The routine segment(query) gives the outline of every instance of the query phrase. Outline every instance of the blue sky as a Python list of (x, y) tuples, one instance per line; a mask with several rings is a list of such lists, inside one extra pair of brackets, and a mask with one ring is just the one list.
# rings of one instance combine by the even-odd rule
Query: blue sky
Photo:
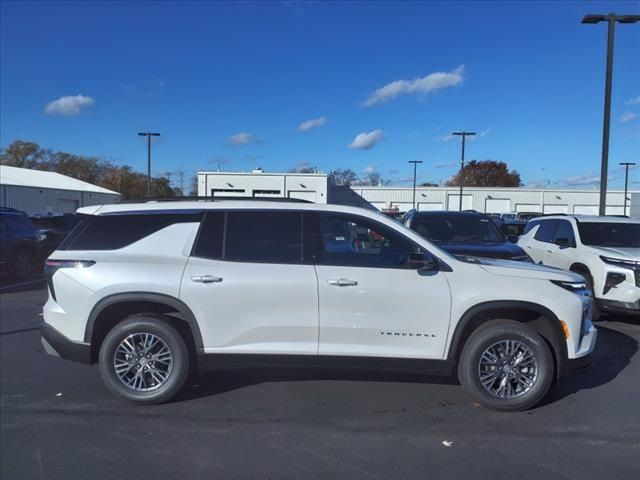
[[(595, 187), (599, 170), (602, 123), (606, 25), (580, 25), (584, 13), (640, 13), (638, 2), (422, 2), (248, 2), (242, 3), (138, 2), (119, 3), (3, 2), (1, 7), (0, 144), (4, 147), (16, 139), (31, 140), (49, 148), (103, 157), (144, 171), (146, 163), (145, 140), (135, 133), (150, 130), (163, 134), (153, 148), (154, 172), (185, 169), (187, 176), (200, 169), (248, 170), (257, 166), (277, 172), (307, 163), (324, 171), (348, 167), (360, 173), (374, 169), (395, 183), (406, 182), (413, 172), (408, 160), (422, 160), (420, 180), (442, 181), (457, 171), (460, 152), (459, 141), (447, 138), (452, 130), (473, 130), (481, 134), (467, 146), (467, 159), (497, 159), (518, 170), (526, 183)], [(640, 25), (617, 25), (610, 158), (610, 187), (620, 187), (624, 178), (616, 163), (640, 159)], [(634, 188), (638, 188), (640, 167), (630, 173)], [(310, 129), (299, 131), (301, 123), (312, 120)]]

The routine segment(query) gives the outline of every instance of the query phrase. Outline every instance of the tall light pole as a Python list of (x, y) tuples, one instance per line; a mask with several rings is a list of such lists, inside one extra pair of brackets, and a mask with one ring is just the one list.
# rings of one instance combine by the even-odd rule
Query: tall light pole
[(150, 197), (151, 195), (151, 136), (160, 136), (160, 133), (148, 132), (138, 132), (138, 136), (147, 136), (147, 154), (148, 152), (147, 159), (147, 196)]
[(605, 84), (604, 116), (603, 123), (603, 130), (602, 153), (600, 183), (599, 215), (604, 216), (606, 212), (606, 199), (608, 168), (609, 138), (610, 136), (610, 115), (614, 42), (615, 23), (635, 23), (640, 21), (640, 15), (618, 15), (611, 13), (607, 15), (597, 14), (589, 14), (584, 16), (582, 20), (582, 24), (594, 24), (604, 21), (608, 23), (608, 31)]
[(416, 207), (416, 184), (417, 164), (423, 163), (423, 161), (412, 160), (407, 163), (413, 164), (414, 168), (413, 177), (413, 209), (417, 208)]
[(625, 178), (624, 199), (624, 211), (623, 215), (626, 216), (627, 203), (628, 181), (628, 174), (629, 168), (630, 166), (634, 166), (637, 164), (633, 162), (622, 162), (618, 164), (625, 167)]
[(467, 136), (475, 136), (476, 134), (475, 132), (461, 131), (456, 131), (451, 134), (457, 136), (462, 136), (461, 163), (459, 178), (460, 185), (459, 202), (459, 210), (462, 211), (463, 189), (463, 171), (465, 159), (465, 140)]

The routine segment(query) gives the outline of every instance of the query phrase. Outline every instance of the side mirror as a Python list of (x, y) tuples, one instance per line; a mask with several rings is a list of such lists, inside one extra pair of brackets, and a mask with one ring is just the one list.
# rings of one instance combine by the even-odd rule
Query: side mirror
[(567, 238), (558, 238), (555, 240), (555, 244), (561, 247), (567, 248), (571, 247), (575, 247), (575, 245)]
[(416, 270), (421, 271), (430, 271), (437, 270), (438, 264), (434, 257), (422, 252), (414, 252), (409, 255), (408, 264), (408, 269)]

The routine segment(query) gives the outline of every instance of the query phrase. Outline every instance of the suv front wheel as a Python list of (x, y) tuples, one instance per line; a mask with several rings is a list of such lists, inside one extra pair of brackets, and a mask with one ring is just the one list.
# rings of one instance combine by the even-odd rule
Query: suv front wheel
[(494, 320), (480, 327), (470, 336), (465, 345), (459, 362), (458, 373), (460, 382), (481, 404), (490, 409), (504, 411), (516, 411), (525, 410), (534, 406), (547, 394), (554, 376), (554, 364), (551, 352), (542, 337), (526, 324), (508, 320)]
[(119, 323), (107, 334), (100, 348), (99, 361), (100, 372), (107, 387), (115, 393), (131, 401), (146, 404), (156, 404), (168, 401), (181, 391), (186, 382), (189, 371), (189, 354), (184, 340), (178, 331), (165, 319), (146, 314), (132, 316)]

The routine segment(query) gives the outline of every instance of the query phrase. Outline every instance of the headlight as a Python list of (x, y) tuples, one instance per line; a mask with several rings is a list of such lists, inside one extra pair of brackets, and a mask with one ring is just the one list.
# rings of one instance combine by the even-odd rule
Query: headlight
[(558, 281), (560, 280), (549, 280), (554, 284), (564, 289), (580, 295), (587, 296), (591, 296), (591, 293), (587, 286), (586, 282)]
[(633, 270), (639, 266), (640, 266), (640, 262), (629, 260), (619, 259), (602, 256), (599, 258), (604, 262), (610, 265), (622, 268), (625, 268)]

